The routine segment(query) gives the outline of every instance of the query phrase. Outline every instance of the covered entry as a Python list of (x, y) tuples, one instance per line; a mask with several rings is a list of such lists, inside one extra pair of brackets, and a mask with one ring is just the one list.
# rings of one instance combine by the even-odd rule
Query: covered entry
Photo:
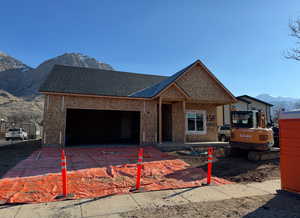
[(75, 109), (67, 109), (65, 140), (66, 146), (79, 145), (107, 144), (139, 144), (140, 140), (140, 112), (134, 111), (101, 110)]

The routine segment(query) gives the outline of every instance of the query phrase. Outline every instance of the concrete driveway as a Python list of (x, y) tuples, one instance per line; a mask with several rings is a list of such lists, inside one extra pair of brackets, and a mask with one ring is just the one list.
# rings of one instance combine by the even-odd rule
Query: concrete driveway
[[(137, 159), (138, 147), (132, 146), (110, 146), (106, 147), (70, 147), (65, 149), (67, 159), (68, 179), (68, 187), (69, 193), (72, 193), (75, 199), (83, 198), (102, 197), (109, 195), (125, 193), (129, 193), (131, 189), (135, 187), (136, 181), (137, 168), (136, 163)], [(0, 182), (0, 200), (9, 203), (46, 202), (54, 201), (57, 196), (61, 195), (62, 190), (60, 168), (61, 158), (60, 149), (53, 147), (42, 147), (25, 155), (21, 155), (17, 162), (9, 168), (4, 169)], [(141, 183), (141, 187), (147, 191), (192, 187), (199, 186), (206, 183), (206, 173), (202, 168), (193, 167), (174, 156), (166, 154), (151, 146), (144, 147), (143, 164)], [(228, 184), (230, 182), (220, 178), (212, 177), (213, 183), (217, 185)]]

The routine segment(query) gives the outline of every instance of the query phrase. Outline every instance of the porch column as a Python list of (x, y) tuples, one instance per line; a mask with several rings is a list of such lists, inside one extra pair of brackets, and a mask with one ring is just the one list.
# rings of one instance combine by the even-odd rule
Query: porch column
[(232, 110), (232, 104), (229, 104), (229, 123), (231, 126), (232, 116), (232, 112), (231, 114)]
[(158, 111), (159, 115), (158, 124), (159, 122), (158, 126), (159, 130), (159, 144), (163, 143), (162, 142), (162, 100), (160, 96), (159, 99), (159, 107)]
[(185, 144), (186, 140), (186, 102), (184, 101), (182, 101), (183, 116), (183, 120), (184, 120), (183, 124), (184, 134), (184, 139), (183, 141)]

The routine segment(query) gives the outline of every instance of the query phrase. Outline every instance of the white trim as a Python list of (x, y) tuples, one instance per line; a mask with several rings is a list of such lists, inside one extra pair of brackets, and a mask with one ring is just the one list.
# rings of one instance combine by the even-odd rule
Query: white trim
[[(206, 135), (207, 133), (207, 112), (204, 110), (186, 110), (185, 117), (186, 135)], [(202, 114), (203, 116), (203, 124), (204, 130), (202, 131), (189, 131), (188, 128), (188, 121), (187, 117), (188, 113), (195, 113)]]

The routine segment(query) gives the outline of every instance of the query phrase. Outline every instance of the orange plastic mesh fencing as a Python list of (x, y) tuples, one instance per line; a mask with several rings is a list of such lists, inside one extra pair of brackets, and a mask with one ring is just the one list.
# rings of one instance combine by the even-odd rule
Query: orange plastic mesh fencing
[[(115, 194), (128, 193), (135, 186), (137, 154), (138, 150), (136, 147), (121, 147), (117, 148), (66, 148), (68, 175), (68, 192), (74, 194), (74, 199), (98, 197)], [(0, 180), (0, 200), (9, 203), (22, 203), (45, 202), (56, 201), (56, 197), (62, 194), (62, 184), (60, 170), (60, 153), (59, 149), (51, 148), (44, 148), (34, 153), (28, 158), (22, 161), (15, 167), (5, 174), (4, 178)], [(145, 147), (144, 160), (141, 181), (141, 186), (145, 191), (169, 189), (194, 187), (206, 183), (206, 172), (199, 168), (193, 168), (185, 162), (172, 156), (167, 155), (152, 147)], [(227, 184), (232, 182), (212, 176), (212, 181), (216, 184)]]

